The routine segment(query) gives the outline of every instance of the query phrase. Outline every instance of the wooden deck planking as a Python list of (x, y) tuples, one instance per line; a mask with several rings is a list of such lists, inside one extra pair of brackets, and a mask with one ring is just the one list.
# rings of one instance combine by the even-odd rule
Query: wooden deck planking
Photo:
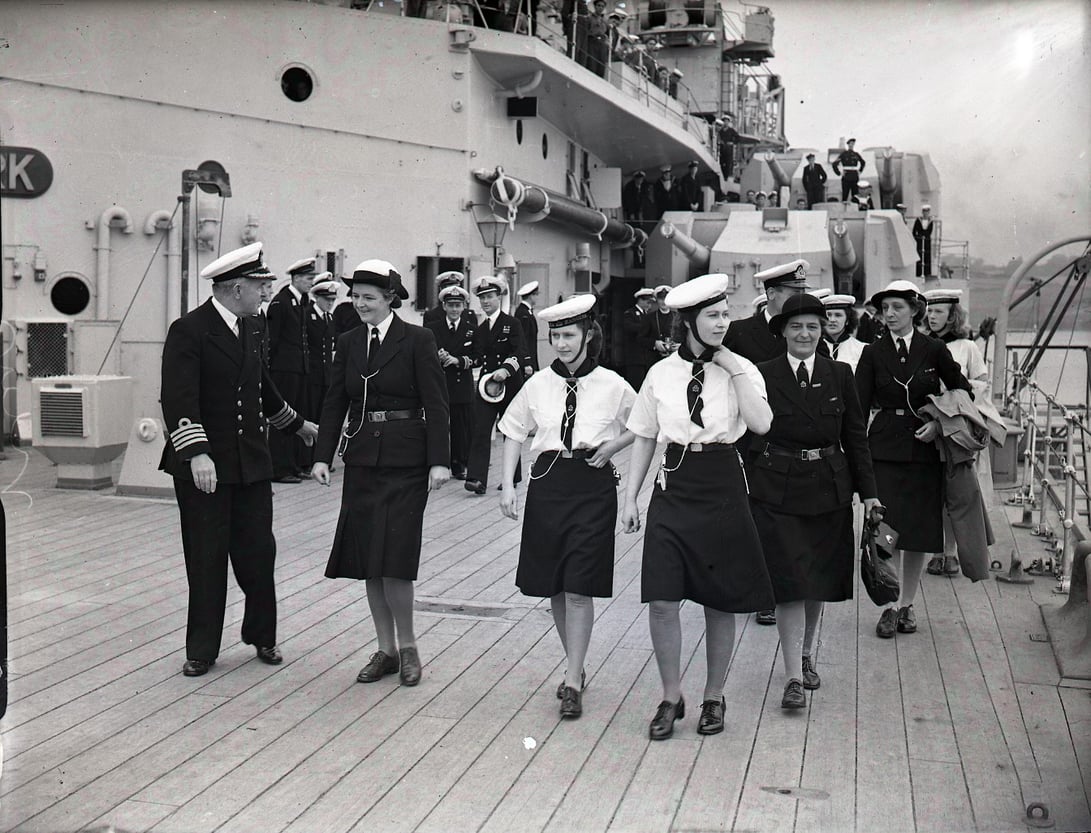
[[(50, 832), (110, 822), (125, 830), (538, 830), (848, 830), (1021, 830), (1022, 803), (1044, 793), (1060, 829), (1090, 828), (1087, 734), (1091, 697), (1086, 690), (1061, 687), (1048, 645), (1028, 640), (1045, 587), (976, 585), (928, 576), (918, 603), (921, 632), (886, 643), (873, 637), (876, 610), (865, 597), (826, 609), (817, 657), (823, 682), (805, 715), (785, 715), (778, 706), (783, 680), (775, 630), (739, 617), (738, 645), (727, 682), (727, 732), (704, 739), (694, 733), (704, 675), (703, 619), (697, 606), (683, 605), (685, 718), (670, 742), (650, 743), (645, 732), (661, 692), (638, 588), (642, 536), (617, 535), (614, 599), (598, 601), (588, 668), (591, 680), (581, 721), (560, 721), (553, 691), (564, 667), (546, 602), (526, 599), (513, 586), (520, 526), (499, 516), (495, 494), (473, 499), (454, 482), (429, 499), (419, 596), (511, 605), (500, 619), (422, 610), (418, 618), (426, 681), (416, 690), (401, 689), (392, 681), (359, 687), (353, 677), (374, 644), (362, 584), (322, 578), (340, 495), (312, 483), (277, 487), (278, 588), (285, 667), (267, 669), (236, 639), (242, 596), (231, 586), (222, 660), (201, 682), (179, 676), (185, 617), (185, 583), (174, 503), (56, 491), (48, 468), (33, 458), (24, 478), (3, 496), (22, 565), (9, 587), (23, 617), (13, 628), (12, 705), (3, 725), (7, 765), (0, 786), (0, 829)], [(935, 700), (936, 681), (953, 717), (948, 732), (912, 719)], [(959, 815), (942, 811), (941, 789), (961, 777), (970, 786)], [(760, 790), (763, 785), (827, 790), (829, 799), (784, 797)], [(953, 733), (958, 753), (950, 764), (920, 754)], [(127, 543), (119, 550), (108, 547), (110, 527)], [(31, 513), (18, 489), (30, 488), (36, 503)], [(11, 463), (2, 463), (0, 485), (10, 481)]]

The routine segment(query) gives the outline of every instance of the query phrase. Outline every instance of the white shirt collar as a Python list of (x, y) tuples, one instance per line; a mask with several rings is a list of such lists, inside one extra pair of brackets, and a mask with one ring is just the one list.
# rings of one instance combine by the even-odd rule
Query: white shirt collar
[(809, 378), (813, 378), (813, 374), (815, 361), (815, 354), (813, 354), (807, 359), (801, 360), (793, 356), (789, 353), (787, 357), (793, 375), (797, 374), (799, 365), (802, 362), (806, 367)]
[[(393, 319), (393, 311), (382, 321), (376, 325), (368, 325), (369, 330), (377, 328), (379, 332), (379, 336), (380, 342), (384, 341)], [(372, 334), (369, 331), (369, 340)]]
[(302, 301), (302, 293), (290, 282), (287, 286), (290, 292), (298, 303)]
[(895, 348), (897, 349), (899, 339), (904, 340), (906, 345), (907, 350), (911, 349), (912, 340), (915, 331), (911, 328), (907, 334), (903, 336), (895, 336), (891, 331), (890, 335), (893, 340)]
[(763, 307), (762, 312), (764, 315), (766, 323), (770, 322), (772, 318), (772, 315), (769, 310), (767, 305), (766, 307)]
[(489, 323), (490, 330), (495, 325), (498, 318), (502, 310), (498, 308), (494, 314), (490, 316), (486, 316), (486, 319)]
[(223, 319), (229, 330), (237, 334), (236, 325), (239, 317), (220, 302), (213, 296), (211, 300), (214, 307)]

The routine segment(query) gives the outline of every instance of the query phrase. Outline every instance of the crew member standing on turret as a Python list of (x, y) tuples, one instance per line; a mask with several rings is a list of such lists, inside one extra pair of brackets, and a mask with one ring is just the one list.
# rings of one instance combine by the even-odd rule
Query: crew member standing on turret
[(806, 155), (807, 162), (801, 175), (802, 183), (807, 195), (807, 208), (809, 209), (816, 203), (825, 202), (825, 186), (828, 177), (822, 165), (815, 162), (815, 155), (813, 152)]
[(684, 210), (699, 211), (701, 207), (701, 188), (697, 176), (699, 169), (699, 162), (691, 161), (688, 167), (686, 176), (682, 178), (678, 185), (679, 192), (678, 197), (679, 203)]
[(916, 243), (918, 258), (916, 266), (916, 277), (930, 277), (932, 273), (932, 264), (931, 245), (934, 226), (930, 205), (924, 204), (922, 208), (922, 215), (914, 221), (912, 233)]
[(854, 149), (856, 139), (850, 138), (847, 142), (847, 147), (832, 164), (834, 172), (841, 177), (842, 193), (841, 202), (847, 202), (850, 197), (855, 197), (857, 192), (859, 179), (865, 167), (865, 160)]
[[(268, 325), (270, 374), (278, 389), (287, 401), (297, 403), (304, 407), (308, 393), (309, 356), (307, 326), (310, 303), (308, 294), (313, 285), (317, 269), (313, 257), (294, 262), (287, 270), (290, 282), (274, 296), (267, 313)], [(310, 453), (298, 438), (274, 433), (270, 437), (270, 449), (273, 460), (273, 481), (279, 483), (301, 483), (302, 475), (309, 476), (307, 463)]]
[(538, 281), (532, 281), (520, 287), (517, 293), (521, 301), (516, 308), (514, 316), (519, 322), (522, 330), (526, 352), (523, 362), (523, 370), (524, 376), (529, 378), (533, 373), (539, 371), (539, 362), (537, 345), (538, 341), (538, 324), (534, 311), (539, 294), (539, 285)]

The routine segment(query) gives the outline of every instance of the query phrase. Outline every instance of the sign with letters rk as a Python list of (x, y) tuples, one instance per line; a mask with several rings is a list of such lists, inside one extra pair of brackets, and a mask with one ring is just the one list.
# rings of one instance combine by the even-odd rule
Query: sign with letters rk
[(0, 197), (32, 198), (44, 194), (53, 183), (53, 171), (51, 163), (44, 153), (34, 148), (10, 146), (0, 146)]

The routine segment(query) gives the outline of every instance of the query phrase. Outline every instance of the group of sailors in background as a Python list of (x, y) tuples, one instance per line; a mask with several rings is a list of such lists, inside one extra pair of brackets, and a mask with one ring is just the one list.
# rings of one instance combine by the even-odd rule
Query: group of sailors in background
[[(363, 580), (378, 646), (356, 678), (369, 684), (396, 673), (402, 685), (416, 686), (423, 674), (412, 617), (427, 499), (457, 471), (473, 494), (486, 493), (494, 427), (503, 437), (499, 510), (518, 520), (521, 457), (528, 441), (534, 460), (528, 473), (516, 584), (525, 595), (548, 599), (566, 661), (565, 676), (556, 689), (562, 718), (581, 716), (596, 599), (613, 595), (614, 535), (619, 513), (624, 532), (644, 531), (641, 590), (664, 694), (647, 729), (652, 740), (669, 738), (686, 712), (682, 689), (680, 604), (686, 600), (703, 607), (707, 663), (696, 732), (707, 736), (724, 731), (726, 705), (723, 693), (735, 639), (736, 614), (760, 613), (778, 627), (786, 680), (781, 705), (789, 711), (807, 707), (805, 691), (819, 688), (815, 647), (823, 604), (852, 598), (855, 552), (853, 498), (900, 533), (901, 597), (883, 611), (875, 631), (883, 639), (917, 630), (913, 604), (928, 552), (941, 573), (954, 574), (960, 565), (944, 558), (944, 465), (935, 446), (938, 422), (926, 415), (930, 394), (973, 390), (985, 370), (966, 334), (957, 292), (922, 293), (909, 281), (894, 281), (870, 300), (886, 329), (871, 340), (855, 338), (865, 317), (851, 296), (809, 294), (805, 260), (762, 271), (766, 302), (743, 320), (729, 318), (726, 275), (704, 275), (677, 286), (640, 289), (632, 314), (648, 363), (616, 373), (599, 363), (604, 340), (592, 295), (578, 295), (535, 312), (537, 285), (521, 286), (518, 314), (504, 312), (505, 278), (485, 275), (472, 284), (484, 317), (477, 321), (461, 272), (438, 276), (438, 305), (418, 327), (395, 313), (409, 296), (396, 267), (383, 260), (366, 260), (341, 281), (349, 288), (349, 304), (333, 308), (337, 284), (302, 260), (289, 268), (290, 284), (273, 299), (262, 323), (257, 312), (272, 277), (257, 243), (215, 261), (201, 273), (214, 282), (213, 299), (173, 324), (164, 350), (163, 405), (170, 436), (163, 467), (175, 477), (190, 589), (186, 676), (206, 674), (218, 656), (229, 560), (247, 597), (242, 637), (266, 664), (283, 662), (276, 641), (269, 429), (314, 445), (309, 476), (328, 487), (336, 458), (344, 468), (341, 505), (325, 576)], [(305, 418), (280, 387), (304, 401), (314, 394), (282, 350), (289, 310), (336, 330), (335, 313), (348, 305), (356, 323), (337, 336), (316, 421)], [(547, 325), (555, 360), (538, 369), (537, 322)], [(632, 445), (629, 472), (621, 498), (613, 456)], [(638, 500), (659, 448), (651, 497), (643, 511)], [(299, 325), (306, 356), (316, 341)]]

